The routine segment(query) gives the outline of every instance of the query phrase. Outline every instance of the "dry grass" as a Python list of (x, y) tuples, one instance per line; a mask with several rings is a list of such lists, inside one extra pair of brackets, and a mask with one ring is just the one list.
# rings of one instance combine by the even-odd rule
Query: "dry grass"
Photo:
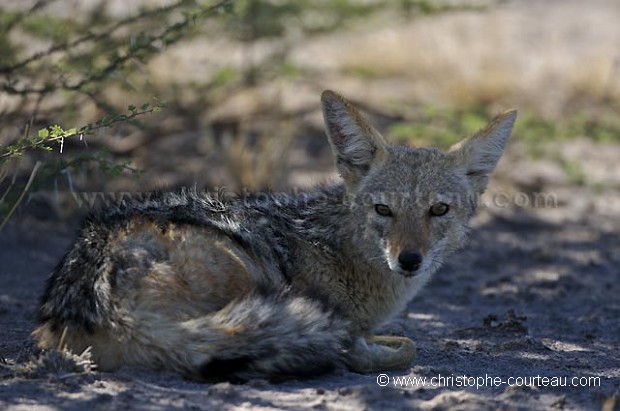
[(286, 185), (288, 166), (288, 153), (293, 141), (295, 123), (291, 120), (274, 121), (268, 120), (264, 124), (254, 121), (250, 124), (241, 123), (237, 132), (230, 132), (223, 136), (218, 148), (236, 191), (242, 188), (252, 189), (281, 188)]
[[(617, 51), (617, 40), (620, 36), (620, 9), (613, 1), (599, 0), (586, 4), (578, 1), (549, 2), (543, 1), (513, 1), (485, 12), (465, 12), (425, 17), (409, 22), (396, 22), (390, 25), (311, 41), (296, 53), (294, 58), (299, 65), (337, 72), (362, 74), (357, 82), (343, 81), (353, 94), (364, 96), (371, 94), (383, 99), (432, 103), (458, 107), (491, 104), (514, 105), (547, 115), (559, 115), (577, 100), (586, 98), (592, 101), (620, 101), (620, 56)], [(398, 78), (399, 82), (380, 81), (388, 77)], [(372, 86), (374, 80), (382, 89)], [(339, 82), (334, 74), (332, 82)]]
[(18, 367), (18, 373), (28, 378), (42, 378), (48, 376), (54, 376), (60, 378), (73, 375), (89, 373), (95, 370), (96, 367), (91, 358), (90, 348), (79, 355), (74, 354), (66, 349), (62, 349), (45, 351), (36, 358), (25, 364)]

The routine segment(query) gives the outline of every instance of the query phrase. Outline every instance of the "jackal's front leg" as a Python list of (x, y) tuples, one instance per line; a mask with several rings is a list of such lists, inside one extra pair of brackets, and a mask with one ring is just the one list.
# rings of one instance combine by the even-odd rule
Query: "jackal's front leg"
[(350, 370), (361, 373), (368, 373), (394, 369), (401, 369), (409, 367), (415, 359), (416, 353), (415, 345), (411, 339), (405, 337), (391, 336), (369, 336), (367, 337), (361, 337), (357, 339), (347, 357), (347, 365)]

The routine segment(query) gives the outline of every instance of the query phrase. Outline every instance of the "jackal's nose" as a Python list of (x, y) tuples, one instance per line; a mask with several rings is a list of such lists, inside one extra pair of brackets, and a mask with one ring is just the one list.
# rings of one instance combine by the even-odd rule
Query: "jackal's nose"
[(409, 272), (416, 271), (420, 266), (422, 262), (422, 258), (421, 254), (415, 251), (405, 250), (400, 253), (398, 257), (399, 264), (402, 269)]

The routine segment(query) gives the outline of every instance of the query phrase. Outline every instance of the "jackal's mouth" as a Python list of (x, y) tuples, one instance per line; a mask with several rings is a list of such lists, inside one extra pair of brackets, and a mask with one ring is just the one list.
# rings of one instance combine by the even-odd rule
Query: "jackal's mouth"
[(404, 277), (409, 278), (415, 277), (415, 276), (419, 274), (419, 270), (411, 271), (404, 270), (399, 268), (395, 269), (397, 270), (392, 270), (393, 273), (398, 274)]
[(398, 273), (399, 274), (407, 278), (410, 278), (416, 276), (418, 273), (418, 271), (411, 271), (399, 270)]

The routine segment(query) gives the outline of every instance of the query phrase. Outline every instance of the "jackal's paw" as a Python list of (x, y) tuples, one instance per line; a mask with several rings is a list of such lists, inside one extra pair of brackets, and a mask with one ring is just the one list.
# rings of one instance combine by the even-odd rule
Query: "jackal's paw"
[(356, 341), (353, 348), (349, 352), (347, 358), (347, 366), (352, 371), (362, 373), (368, 373), (396, 369), (401, 369), (409, 367), (415, 359), (416, 353), (415, 345), (412, 340), (405, 337), (389, 336), (371, 336), (367, 338), (360, 337)]

